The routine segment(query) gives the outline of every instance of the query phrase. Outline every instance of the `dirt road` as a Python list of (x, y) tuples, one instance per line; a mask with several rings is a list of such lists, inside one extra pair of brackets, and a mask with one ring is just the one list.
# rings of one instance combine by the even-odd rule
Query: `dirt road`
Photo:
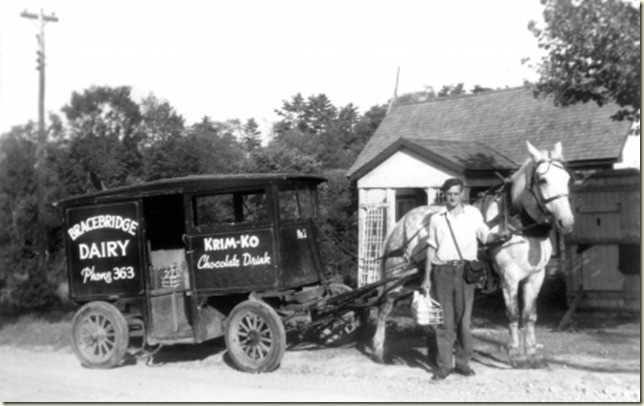
[(145, 401), (151, 402), (192, 401), (219, 402), (246, 401), (260, 402), (361, 401), (374, 402), (403, 401), (426, 402), (523, 402), (527, 401), (576, 402), (600, 401), (605, 402), (640, 402), (640, 320), (613, 318), (578, 326), (567, 332), (552, 332), (552, 322), (542, 322), (537, 332), (548, 368), (533, 370), (515, 370), (510, 368), (502, 348), (507, 337), (504, 324), (475, 316), (474, 329), (476, 355), (472, 365), (478, 374), (470, 378), (454, 375), (439, 383), (431, 381), (431, 370), (427, 363), (425, 339), (421, 331), (407, 317), (394, 317), (388, 326), (388, 349), (393, 359), (389, 365), (378, 365), (371, 360), (367, 351), (356, 348), (325, 348), (302, 342), (289, 348), (279, 369), (269, 374), (252, 375), (236, 371), (229, 365), (223, 340), (215, 340), (199, 346), (177, 346), (164, 348), (155, 357), (153, 366), (132, 358), (124, 365), (111, 370), (89, 370), (82, 368), (70, 349), (54, 351), (46, 348), (25, 349), (0, 345), (0, 401), (94, 402)]

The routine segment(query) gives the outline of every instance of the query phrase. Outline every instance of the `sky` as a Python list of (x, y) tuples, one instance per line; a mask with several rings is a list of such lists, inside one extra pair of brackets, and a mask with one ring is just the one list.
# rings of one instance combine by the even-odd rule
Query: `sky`
[(59, 21), (45, 25), (46, 70), (45, 111), (62, 115), (61, 108), (71, 100), (72, 92), (82, 92), (92, 86), (131, 86), (133, 99), (137, 102), (152, 93), (159, 99), (168, 101), (190, 126), (205, 116), (217, 121), (254, 118), (265, 134), (277, 117), (273, 111), (299, 92), (305, 97), (324, 93), (338, 108), (353, 102), (362, 114), (374, 105), (387, 103), (394, 91), (397, 69), (400, 69), (398, 95), (431, 86), (438, 91), (444, 85), (464, 83), (467, 90), (478, 84), (486, 87), (499, 88), (520, 86), (526, 80), (535, 81), (538, 77), (533, 69), (522, 63), (522, 58), (538, 59), (541, 52), (527, 26), (530, 20), (540, 20), (543, 8), (539, 0), (268, 0), (190, 1), (158, 0), (0, 0), (0, 134), (7, 132), (12, 126), (38, 120), (38, 72), (36, 68), (37, 22), (19, 17), (22, 11), (57, 15)]

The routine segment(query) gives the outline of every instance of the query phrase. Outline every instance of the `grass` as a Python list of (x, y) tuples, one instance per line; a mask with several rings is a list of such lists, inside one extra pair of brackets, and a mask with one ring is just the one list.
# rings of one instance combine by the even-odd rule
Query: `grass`
[(70, 334), (73, 312), (53, 312), (45, 315), (31, 314), (17, 316), (5, 315), (0, 315), (0, 345), (11, 345), (24, 348), (45, 347), (51, 348), (55, 350), (66, 348), (71, 348)]

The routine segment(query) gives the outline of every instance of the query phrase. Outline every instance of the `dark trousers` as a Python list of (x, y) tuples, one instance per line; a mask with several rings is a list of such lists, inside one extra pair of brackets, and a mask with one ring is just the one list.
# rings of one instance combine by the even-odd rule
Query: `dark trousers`
[(437, 301), (441, 304), (444, 316), (444, 324), (436, 328), (437, 357), (436, 362), (439, 368), (448, 370), (452, 368), (452, 353), (455, 349), (456, 367), (465, 367), (469, 365), (473, 352), (473, 342), (470, 328), (474, 294), (474, 285), (466, 283), (463, 278), (463, 265), (454, 266), (448, 265), (434, 265), (431, 273), (433, 290)]

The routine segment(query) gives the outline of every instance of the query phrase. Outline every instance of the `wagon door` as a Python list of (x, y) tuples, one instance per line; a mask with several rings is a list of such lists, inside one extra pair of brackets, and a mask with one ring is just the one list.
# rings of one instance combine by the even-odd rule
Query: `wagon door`
[(265, 187), (251, 190), (242, 190), (191, 196), (192, 223), (187, 238), (190, 255), (190, 266), (193, 277), (195, 290), (199, 295), (238, 293), (276, 288), (278, 284), (274, 231), (270, 203)]
[(151, 321), (148, 327), (150, 342), (193, 342), (193, 330), (189, 320), (191, 305), (189, 293), (191, 283), (187, 265), (185, 248), (182, 241), (182, 236), (185, 231), (183, 200), (181, 194), (171, 194), (164, 196), (157, 196), (144, 199), (144, 213), (146, 225), (146, 240), (149, 258), (149, 305)]
[(283, 184), (278, 186), (279, 214), (279, 229), (281, 256), (281, 268), (284, 287), (289, 288), (315, 283), (322, 279), (323, 265), (318, 246), (318, 230), (314, 220), (317, 214), (317, 199), (314, 185), (299, 184)]

